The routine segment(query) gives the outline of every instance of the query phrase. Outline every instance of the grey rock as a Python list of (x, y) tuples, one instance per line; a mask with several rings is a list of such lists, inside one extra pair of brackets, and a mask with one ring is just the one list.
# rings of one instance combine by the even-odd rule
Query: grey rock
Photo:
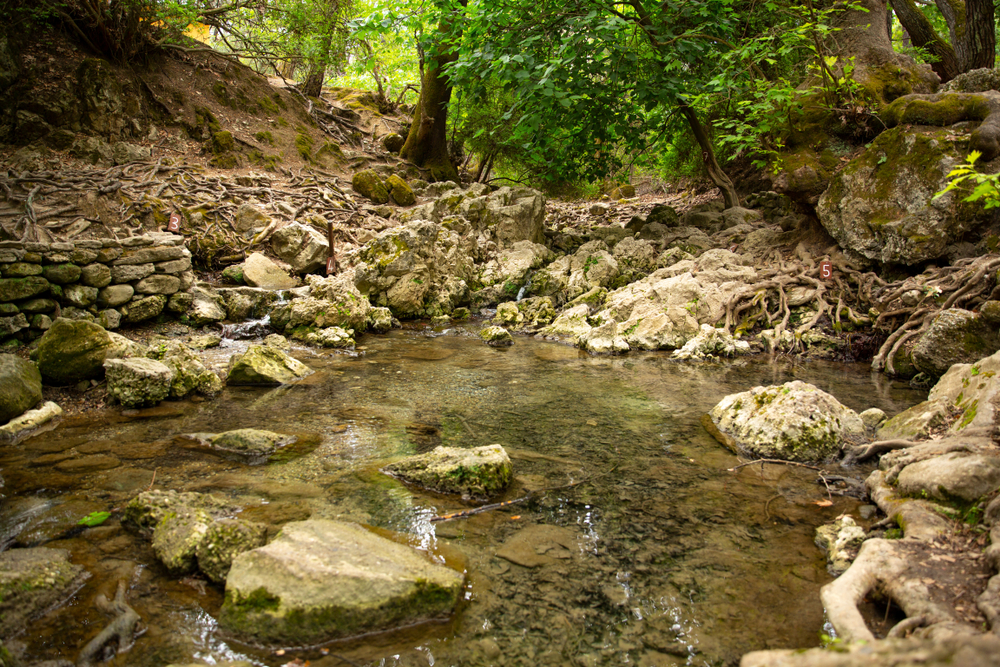
[(409, 457), (385, 466), (382, 472), (436, 492), (458, 494), (467, 498), (486, 499), (495, 496), (507, 488), (513, 477), (511, 460), (501, 445), (495, 444), (472, 448), (438, 446), (429, 453)]
[(180, 287), (180, 279), (175, 276), (162, 274), (154, 274), (140, 280), (135, 286), (135, 292), (143, 294), (163, 294), (168, 295), (176, 293)]
[(271, 243), (272, 249), (279, 258), (288, 263), (294, 273), (312, 273), (325, 266), (326, 260), (329, 253), (329, 246), (326, 238), (313, 228), (295, 222), (274, 232)]
[(956, 308), (951, 308), (938, 314), (927, 331), (922, 335), (912, 349), (911, 358), (915, 368), (933, 378), (941, 377), (955, 363), (971, 363), (1000, 350), (1000, 332), (995, 325), (985, 321), (976, 313)]
[(107, 380), (108, 393), (117, 399), (125, 408), (131, 408), (153, 406), (168, 397), (174, 373), (168, 366), (155, 360), (143, 358), (129, 358), (127, 359), (109, 359), (104, 362)]
[(295, 287), (298, 283), (276, 264), (265, 256), (255, 252), (248, 257), (243, 264), (243, 276), (247, 285), (269, 289), (286, 289)]
[(155, 265), (151, 263), (144, 264), (115, 266), (110, 267), (112, 280), (115, 284), (128, 283), (140, 280), (155, 273)]
[(282, 351), (269, 346), (259, 345), (251, 345), (244, 353), (232, 356), (229, 365), (228, 385), (278, 385), (293, 382), (307, 376), (313, 372), (310, 368)]
[(66, 287), (63, 292), (63, 297), (66, 302), (73, 306), (80, 308), (87, 308), (96, 303), (99, 290), (95, 287), (90, 287), (78, 284)]
[(122, 312), (127, 322), (132, 323), (136, 323), (148, 320), (158, 316), (162, 313), (169, 298), (161, 293), (144, 298), (134, 300), (122, 308)]
[(102, 308), (111, 308), (120, 306), (129, 302), (132, 298), (134, 294), (134, 288), (128, 284), (107, 286), (103, 288), (98, 292), (97, 305)]
[(83, 267), (81, 273), (81, 280), (84, 285), (92, 287), (101, 288), (105, 287), (111, 284), (112, 278), (112, 273), (109, 267), (100, 263), (93, 263)]

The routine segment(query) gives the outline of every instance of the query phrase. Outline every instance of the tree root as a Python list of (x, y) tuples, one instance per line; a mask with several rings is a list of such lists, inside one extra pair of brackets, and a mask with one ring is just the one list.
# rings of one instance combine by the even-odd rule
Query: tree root
[(902, 440), (887, 440), (873, 442), (868, 444), (851, 447), (841, 464), (846, 466), (865, 461), (874, 456), (890, 451), (911, 447), (922, 443), (918, 441)]
[(144, 630), (136, 630), (142, 619), (125, 600), (127, 586), (125, 580), (119, 580), (114, 600), (109, 601), (102, 593), (96, 597), (95, 604), (101, 611), (113, 618), (107, 627), (103, 630), (82, 649), (77, 661), (77, 667), (89, 667), (96, 661), (103, 661), (109, 659), (108, 654), (113, 655), (125, 652), (133, 645), (134, 639), (142, 634)]

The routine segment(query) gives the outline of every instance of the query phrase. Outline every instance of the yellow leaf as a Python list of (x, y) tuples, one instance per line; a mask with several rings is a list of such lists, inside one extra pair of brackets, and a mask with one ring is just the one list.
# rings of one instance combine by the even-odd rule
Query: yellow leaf
[(813, 501), (813, 505), (814, 504), (820, 507), (828, 507), (833, 505), (832, 501), (828, 499), (822, 499), (820, 500)]

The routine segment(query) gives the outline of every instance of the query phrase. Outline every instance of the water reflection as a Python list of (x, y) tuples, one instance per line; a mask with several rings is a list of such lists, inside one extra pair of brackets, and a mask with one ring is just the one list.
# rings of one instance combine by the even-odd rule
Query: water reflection
[[(170, 404), (157, 414), (124, 419), (116, 413), (75, 421), (4, 453), (8, 519), (0, 528), (7, 542), (57, 496), (116, 508), (155, 479), (155, 488), (215, 492), (276, 532), (283, 523), (311, 517), (355, 521), (402, 534), (408, 543), (468, 572), (467, 598), (453, 622), (277, 655), (224, 638), (215, 623), (222, 591), (192, 586), (165, 575), (146, 544), (113, 524), (49, 544), (68, 548), (95, 576), (73, 603), (46, 618), (26, 640), (33, 659), (75, 658), (75, 651), (103, 621), (91, 608), (93, 596), (111, 586), (124, 564), (145, 564), (129, 595), (150, 629), (131, 652), (112, 664), (158, 667), (172, 662), (248, 660), (258, 665), (282, 665), (297, 657), (320, 667), (345, 664), (339, 657), (365, 665), (604, 665), (722, 665), (755, 648), (817, 645), (824, 621), (817, 590), (828, 578), (822, 556), (812, 543), (814, 527), (856, 507), (853, 500), (837, 498), (829, 509), (811, 503), (823, 495), (809, 472), (793, 468), (728, 472), (737, 460), (708, 436), (698, 421), (722, 396), (754, 386), (798, 379), (818, 385), (858, 411), (875, 406), (894, 414), (924, 397), (853, 365), (758, 359), (702, 364), (676, 364), (660, 353), (594, 358), (566, 346), (522, 338), (509, 350), (496, 350), (455, 329), (444, 336), (409, 330), (365, 339), (365, 349), (353, 356), (294, 350), (317, 372), (301, 385), (271, 389), (231, 388), (214, 401)], [(504, 500), (530, 496), (524, 503), (457, 521), (432, 523), (435, 516), (468, 507), (456, 498), (424, 493), (378, 472), (387, 462), (437, 445), (470, 446), (503, 443), (514, 461), (516, 481)], [(316, 448), (257, 469), (170, 445), (173, 435), (247, 427), (310, 435)], [(65, 473), (44, 467), (20, 474), (40, 451), (79, 458), (87, 441), (110, 441), (121, 463), (116, 469)]]

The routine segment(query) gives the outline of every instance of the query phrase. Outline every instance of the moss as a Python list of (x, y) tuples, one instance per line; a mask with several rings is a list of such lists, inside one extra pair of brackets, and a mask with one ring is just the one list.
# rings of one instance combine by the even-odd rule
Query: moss
[(947, 126), (966, 120), (983, 121), (990, 113), (989, 101), (982, 95), (967, 94), (942, 94), (938, 100), (914, 99), (901, 98), (893, 101), (881, 116), (888, 127), (904, 124)]
[(252, 150), (247, 155), (250, 163), (264, 168), (269, 171), (277, 171), (277, 166), (282, 160), (281, 155), (269, 155), (257, 150)]
[(978, 404), (978, 400), (973, 400), (971, 404), (965, 408), (965, 410), (962, 419), (957, 428), (959, 430), (963, 429), (969, 425), (975, 418), (977, 414)]
[(212, 134), (210, 145), (210, 150), (215, 155), (220, 155), (235, 149), (235, 141), (232, 134), (228, 131), (219, 131)]
[(227, 88), (220, 80), (212, 85), (211, 90), (220, 103), (227, 107), (232, 105)]
[(297, 134), (295, 141), (296, 150), (303, 159), (312, 163), (312, 152), (314, 144), (312, 137), (307, 134), (301, 132)]
[(270, 131), (261, 131), (254, 134), (255, 139), (260, 142), (273, 146), (275, 142), (274, 141), (274, 137)]
[(196, 121), (196, 125), (206, 127), (212, 134), (221, 130), (221, 125), (211, 112), (211, 111), (204, 107), (196, 106), (194, 110)]
[(214, 157), (209, 160), (209, 164), (214, 167), (221, 169), (233, 169), (239, 167), (239, 160), (237, 156), (233, 154), (227, 154)]
[(250, 612), (273, 611), (280, 608), (280, 599), (262, 587), (252, 591), (249, 595), (244, 598), (237, 600), (235, 595), (226, 590), (225, 603), (235, 605), (240, 607), (242, 611), (249, 613)]

